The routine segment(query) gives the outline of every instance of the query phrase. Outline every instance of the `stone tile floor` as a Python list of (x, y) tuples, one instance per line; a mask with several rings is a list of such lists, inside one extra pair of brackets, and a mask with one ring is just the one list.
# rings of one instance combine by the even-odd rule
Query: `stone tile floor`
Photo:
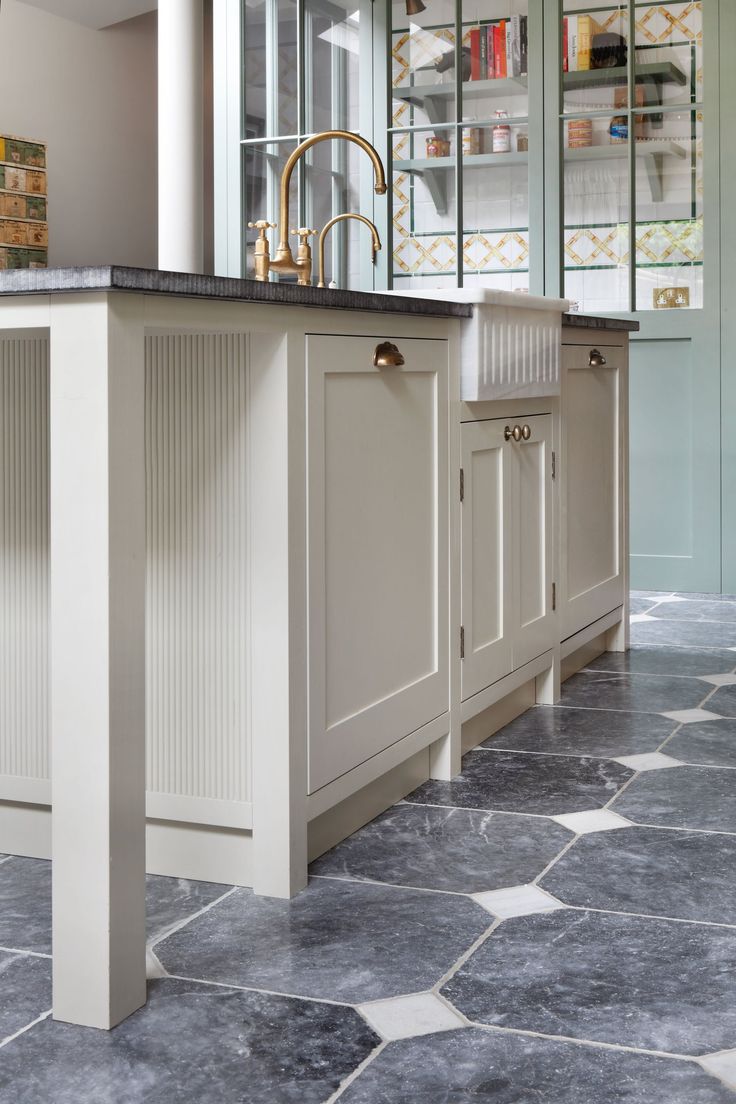
[(635, 593), (631, 653), (603, 656), (565, 684), (560, 706), (533, 708), (466, 756), (459, 779), (426, 784), (313, 864), (309, 888), (291, 903), (255, 897), (246, 889), (149, 877), (149, 1002), (110, 1034), (55, 1023), (50, 1017), (50, 866), (42, 861), (0, 856), (0, 1104), (333, 1104), (725, 1104), (736, 1099), (736, 784), (736, 598)]

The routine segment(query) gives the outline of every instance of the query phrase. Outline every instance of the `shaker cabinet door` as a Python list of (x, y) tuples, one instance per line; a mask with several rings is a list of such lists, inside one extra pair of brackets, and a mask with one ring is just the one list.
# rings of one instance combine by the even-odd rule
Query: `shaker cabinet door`
[(562, 531), (562, 639), (567, 638), (620, 605), (624, 599), (623, 525), (621, 456), (622, 436), (621, 424), (626, 352), (622, 346), (603, 346), (592, 349), (587, 345), (564, 345), (562, 351), (562, 419), (561, 482)]
[(462, 667), (462, 699), (465, 700), (510, 672), (513, 665), (511, 623), (513, 619), (511, 534), (513, 513), (513, 453), (504, 438), (505, 421), (492, 420), (465, 423), (462, 428), (463, 497), (462, 514), (462, 617), (464, 648)]
[(514, 564), (516, 569), (517, 619), (514, 644), (514, 667), (518, 668), (551, 647), (555, 641), (555, 620), (552, 597), (554, 546), (552, 494), (552, 415), (540, 415), (519, 420), (526, 436), (513, 446), (516, 459), (517, 485), (515, 497), (516, 519)]
[(404, 366), (374, 367), (375, 338), (311, 335), (307, 338), (307, 388), (308, 488), (309, 790), (314, 792), (449, 709), (448, 344), (442, 340), (397, 339)]

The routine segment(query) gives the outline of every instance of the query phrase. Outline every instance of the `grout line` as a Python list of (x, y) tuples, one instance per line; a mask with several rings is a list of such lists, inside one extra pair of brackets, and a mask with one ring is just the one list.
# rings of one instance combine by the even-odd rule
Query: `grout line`
[(439, 996), (439, 991), (458, 971), (479, 948), (487, 941), (502, 922), (500, 918), (494, 917), (489, 926), (454, 963), (449, 968), (435, 984), (430, 991), (432, 994)]
[(246, 985), (235, 982), (217, 981), (171, 973), (166, 978), (153, 980), (178, 980), (218, 988), (247, 992), (260, 993), (266, 995), (345, 1008), (355, 1008), (355, 1004), (347, 1001), (343, 1001), (270, 989), (253, 985)]
[(556, 1035), (519, 1028), (514, 1028), (493, 1024), (486, 1024), (480, 1021), (468, 1021), (469, 1025), (488, 1032), (497, 1032), (553, 1041), (557, 1041), (595, 1048), (652, 1056), (686, 1062), (697, 1063), (699, 1058), (706, 1056), (687, 1055), (657, 1050), (653, 1050), (617, 1043), (611, 1043), (600, 1040), (591, 1040), (565, 1035)]
[(489, 814), (502, 814), (546, 820), (551, 820), (552, 816), (561, 814), (541, 814), (496, 808), (490, 809), (456, 805), (444, 805), (433, 802), (411, 802), (405, 799), (403, 800), (407, 804), (414, 805), (420, 807), (427, 807), (445, 809), (461, 809), (465, 811), (486, 813)]
[(146, 941), (146, 947), (151, 950), (160, 942), (189, 924), (189, 923), (203, 915), (235, 893), (237, 889), (242, 887), (233, 886), (218, 898), (204, 906), (196, 912), (181, 919), (173, 923), (157, 932)]
[(52, 956), (50, 953), (37, 952), (2, 946), (0, 946), (0, 951), (21, 956), (30, 957), (34, 957), (51, 960)]
[[(325, 1102), (325, 1104), (332, 1104), (340, 1098), (345, 1090), (350, 1086), (371, 1063), (378, 1057), (388, 1044), (384, 1039), (360, 1065), (341, 1082), (337, 1089)], [(368, 1025), (374, 1032), (376, 1032), (372, 1025)]]
[(52, 1013), (52, 1009), (48, 1009), (31, 1022), (14, 1033), (1, 1040), (0, 1041), (0, 1048), (4, 1047), (49, 1017)]
[(4, 856), (0, 856), (0, 865), (3, 865), (5, 863), (9, 862), (15, 856), (11, 855), (2, 855)]
[(387, 881), (383, 881), (350, 875), (309, 874), (309, 878), (331, 881), (354, 883), (362, 885), (372, 885), (384, 888), (394, 888), (441, 895), (467, 898), (477, 891), (444, 890), (431, 887), (409, 885)]
[(543, 876), (544, 877), (578, 840), (582, 838), (580, 834), (575, 834), (565, 845), (561, 850), (536, 877), (530, 884), (537, 886)]
[[(588, 912), (606, 915), (613, 915), (650, 920), (656, 920), (702, 927), (736, 930), (736, 923), (730, 924), (723, 922), (693, 919), (652, 913), (634, 912), (623, 909), (607, 908), (598, 908), (587, 905), (572, 905), (557, 898), (569, 909), (580, 912)], [(539, 887), (553, 896), (552, 891)]]

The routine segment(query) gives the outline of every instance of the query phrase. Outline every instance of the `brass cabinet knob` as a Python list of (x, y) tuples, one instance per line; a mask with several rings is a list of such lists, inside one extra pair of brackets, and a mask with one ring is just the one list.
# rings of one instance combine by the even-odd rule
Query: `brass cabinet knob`
[(597, 349), (591, 349), (589, 356), (589, 367), (596, 367), (605, 366), (607, 363), (606, 357)]
[(389, 342), (383, 342), (376, 346), (374, 351), (373, 362), (374, 367), (380, 368), (395, 367), (402, 367), (406, 361), (396, 345)]
[(523, 441), (529, 441), (532, 435), (531, 427), (526, 423), (521, 430), (521, 434)]
[(515, 425), (513, 429), (507, 425), (504, 431), (504, 437), (505, 441), (509, 441), (512, 437), (514, 441), (519, 442), (522, 438), (523, 433), (522, 429), (519, 425)]

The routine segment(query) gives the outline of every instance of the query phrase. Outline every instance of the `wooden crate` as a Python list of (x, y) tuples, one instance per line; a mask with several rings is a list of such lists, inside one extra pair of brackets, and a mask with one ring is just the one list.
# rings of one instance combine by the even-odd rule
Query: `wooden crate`
[(47, 155), (46, 144), (10, 135), (0, 135), (0, 269), (48, 267), (47, 180), (46, 165)]

